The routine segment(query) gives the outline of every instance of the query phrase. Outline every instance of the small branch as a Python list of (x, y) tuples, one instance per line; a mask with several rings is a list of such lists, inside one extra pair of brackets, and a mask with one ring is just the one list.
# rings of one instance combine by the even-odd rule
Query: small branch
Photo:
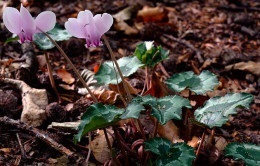
[(196, 157), (194, 161), (195, 164), (198, 158), (198, 156), (201, 150), (201, 148), (204, 142), (205, 138), (205, 129), (202, 135), (202, 138), (198, 148), (196, 152)]
[(132, 97), (128, 88), (125, 81), (122, 73), (120, 69), (119, 64), (118, 64), (113, 52), (111, 47), (105, 35), (102, 36), (102, 37), (108, 49), (112, 59), (115, 64), (120, 76), (125, 90), (127, 94), (128, 100), (129, 101), (133, 100), (132, 99)]
[(58, 98), (58, 102), (61, 103), (61, 98), (56, 87), (53, 76), (53, 72), (50, 64), (49, 57), (48, 53), (46, 51), (44, 54), (46, 60), (48, 72), (51, 85), (55, 93)]
[(20, 147), (22, 158), (25, 159), (27, 158), (27, 155), (26, 154), (23, 146), (18, 133), (16, 133), (16, 138), (17, 136), (18, 143)]
[(196, 48), (190, 43), (187, 41), (183, 39), (176, 38), (170, 35), (162, 35), (165, 37), (179, 43), (184, 45), (189, 48), (196, 53), (196, 55), (200, 63), (203, 63), (204, 61), (201, 54), (202, 54), (201, 51)]
[(33, 127), (26, 124), (17, 120), (11, 119), (5, 116), (6, 117), (0, 117), (0, 123), (3, 123), (9, 125), (14, 126), (19, 129), (26, 131), (30, 133), (33, 133), (36, 138), (40, 139), (58, 151), (63, 154), (67, 156), (69, 157), (67, 158), (71, 158), (75, 159), (76, 157), (76, 155), (71, 151), (65, 147), (61, 144), (58, 143), (49, 136), (48, 133)]

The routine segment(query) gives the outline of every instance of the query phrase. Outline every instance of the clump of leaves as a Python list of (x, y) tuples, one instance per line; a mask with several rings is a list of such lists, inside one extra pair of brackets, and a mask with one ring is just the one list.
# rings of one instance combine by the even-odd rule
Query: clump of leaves
[(147, 106), (151, 107), (152, 110), (151, 115), (155, 117), (160, 123), (164, 125), (166, 123), (171, 119), (181, 120), (182, 114), (182, 107), (191, 108), (191, 106), (188, 99), (186, 99), (180, 96), (174, 95), (176, 96), (167, 96), (162, 98), (158, 98), (158, 99), (152, 96), (136, 97), (138, 98), (132, 99), (145, 106)]
[[(117, 70), (116, 70), (115, 66), (112, 61), (109, 61), (102, 63), (98, 71), (95, 75), (95, 79), (97, 80), (99, 84), (107, 85), (108, 84), (117, 84), (121, 82), (122, 81)], [(136, 72), (139, 67), (143, 66), (139, 60), (135, 57), (134, 56), (132, 57), (124, 57), (118, 60), (117, 61), (124, 77), (127, 77)]]
[(246, 164), (248, 166), (255, 166), (260, 165), (260, 147), (256, 145), (252, 144), (242, 143), (237, 143), (233, 142), (226, 146), (225, 151), (226, 156), (231, 156), (236, 160), (242, 159)]
[[(53, 29), (47, 32), (47, 33), (53, 40), (58, 41), (62, 41), (67, 40), (72, 37), (67, 31), (67, 30), (61, 28), (60, 26), (56, 25)], [(55, 47), (55, 46), (50, 40), (47, 36), (42, 33), (38, 33), (34, 35), (34, 41), (37, 46), (39, 46), (40, 49), (45, 50), (51, 49)]]
[(156, 137), (145, 142), (145, 150), (150, 151), (158, 156), (155, 162), (155, 164), (158, 166), (170, 166), (175, 165), (188, 166), (192, 165), (192, 162), (195, 157), (194, 149), (186, 144), (187, 143), (178, 143), (172, 144), (171, 141), (168, 140), (163, 138), (157, 137)]
[(214, 127), (220, 127), (225, 123), (228, 121), (228, 116), (232, 114), (236, 114), (236, 108), (240, 107), (244, 107), (248, 108), (254, 97), (250, 94), (244, 93), (231, 93), (221, 97), (215, 97), (208, 100), (202, 108), (198, 108), (195, 112), (194, 114), (197, 121), (206, 125), (211, 128)]
[(185, 89), (187, 88), (196, 93), (197, 94), (203, 94), (214, 89), (215, 86), (219, 84), (217, 77), (212, 73), (208, 71), (202, 71), (200, 75), (197, 75), (192, 72), (193, 71), (187, 71), (189, 72), (184, 72), (176, 74), (175, 74), (170, 78), (165, 81), (169, 88), (175, 91), (180, 92)]
[(134, 54), (145, 66), (153, 68), (155, 65), (164, 60), (168, 57), (169, 51), (164, 49), (160, 46), (155, 47), (153, 46), (153, 42), (143, 42), (138, 45), (137, 46), (135, 50)]

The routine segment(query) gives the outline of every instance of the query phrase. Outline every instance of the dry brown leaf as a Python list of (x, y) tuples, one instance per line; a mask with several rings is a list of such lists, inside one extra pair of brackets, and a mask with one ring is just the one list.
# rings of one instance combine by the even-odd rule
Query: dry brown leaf
[(64, 69), (58, 69), (56, 72), (57, 74), (62, 80), (63, 81), (68, 84), (72, 84), (75, 80), (74, 76), (73, 78), (71, 74)]
[(257, 62), (250, 61), (246, 62), (240, 62), (235, 64), (229, 65), (224, 68), (227, 70), (231, 70), (233, 69), (246, 71), (251, 72), (251, 73), (257, 75), (255, 76), (260, 76), (260, 62)]
[[(118, 86), (113, 84), (109, 84), (109, 88), (114, 91), (118, 93), (120, 93), (122, 94), (122, 96), (126, 97), (127, 95), (124, 89), (123, 83), (121, 81), (118, 85)], [(132, 86), (129, 82), (125, 80), (126, 85), (130, 92), (130, 94), (134, 95), (138, 95), (138, 93), (137, 89), (136, 89), (133, 87)], [(120, 92), (119, 91), (120, 89)]]
[(154, 7), (144, 6), (142, 10), (138, 11), (137, 16), (137, 17), (141, 18), (144, 22), (160, 22), (165, 18), (166, 18), (167, 15), (167, 11), (162, 7)]
[[(100, 102), (107, 104), (114, 104), (119, 98), (119, 94), (113, 91), (101, 88), (97, 89), (92, 91), (95, 96), (98, 100)], [(91, 96), (89, 95), (86, 97), (91, 98)]]
[(188, 143), (187, 144), (192, 147), (194, 148), (198, 147), (198, 145), (200, 141), (198, 137), (194, 136), (193, 135), (192, 140), (188, 141)]
[(158, 130), (157, 131), (160, 136), (169, 140), (174, 143), (181, 142), (183, 142), (183, 140), (179, 138), (179, 133), (178, 128), (172, 121), (168, 121), (165, 125), (160, 125), (159, 123), (158, 128)]
[(215, 145), (216, 147), (219, 151), (223, 151), (224, 150), (228, 143), (225, 138), (221, 137), (222, 136), (219, 137), (215, 136), (215, 143), (216, 141)]
[[(94, 156), (96, 160), (102, 163), (104, 163), (108, 160), (110, 159), (112, 154), (110, 152), (110, 148), (109, 150), (108, 145), (106, 141), (104, 131), (100, 129), (99, 134), (97, 137), (95, 137), (93, 141), (91, 141), (90, 145)], [(108, 138), (111, 145), (112, 145), (114, 140), (110, 134), (108, 134)], [(113, 133), (113, 131), (111, 130), (108, 132)], [(110, 130), (108, 129), (107, 129), (105, 130)]]
[(125, 31), (123, 32), (127, 35), (134, 35), (138, 34), (138, 30), (137, 29), (130, 26), (125, 22), (123, 21), (119, 21), (115, 23), (115, 29), (119, 31)]

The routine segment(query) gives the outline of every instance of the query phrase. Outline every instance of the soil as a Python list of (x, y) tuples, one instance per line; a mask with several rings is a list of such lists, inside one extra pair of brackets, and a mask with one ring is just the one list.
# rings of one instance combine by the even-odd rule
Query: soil
[[(74, 1), (64, 0), (44, 1), (40, 0), (36, 1), (22, 0), (34, 17), (44, 10), (52, 10), (57, 16), (57, 22), (62, 28), (69, 17), (76, 17), (79, 11), (90, 10), (95, 14), (108, 12), (116, 18), (118, 14), (128, 17), (122, 25), (115, 19), (112, 27), (106, 35), (117, 58), (132, 55), (138, 43), (153, 40), (155, 45), (159, 45), (170, 51), (169, 58), (162, 62), (162, 67), (156, 67), (156, 72), (160, 80), (166, 80), (167, 72), (171, 76), (176, 73), (187, 71), (193, 71), (198, 74), (203, 70), (208, 70), (217, 75), (221, 85), (214, 90), (203, 97), (222, 96), (230, 92), (244, 92), (252, 94), (254, 98), (249, 109), (239, 108), (236, 115), (230, 116), (228, 122), (221, 128), (216, 128), (214, 136), (223, 138), (226, 143), (235, 142), (251, 143), (259, 145), (260, 141), (259, 129), (260, 125), (260, 75), (259, 71), (260, 61), (260, 2), (256, 0), (242, 0), (238, 1), (230, 0), (198, 0), (194, 1), (186, 0), (162, 0), (158, 1), (152, 0), (131, 1), (117, 0), (82, 0)], [(16, 41), (5, 43), (6, 39), (13, 36), (5, 27), (1, 19), (0, 34), (0, 51), (1, 79), (10, 78), (23, 81), (33, 88), (46, 89), (48, 97), (48, 105), (44, 109), (46, 113), (46, 121), (42, 125), (35, 128), (26, 126), (19, 121), (23, 107), (21, 90), (13, 85), (0, 82), (0, 165), (84, 165), (88, 151), (88, 141), (85, 137), (79, 144), (73, 144), (73, 136), (77, 131), (58, 128), (47, 128), (53, 122), (74, 122), (79, 120), (82, 114), (93, 102), (90, 97), (78, 94), (77, 87), (81, 87), (74, 72), (56, 48), (44, 51), (39, 49), (36, 45), (26, 46), (22, 45)], [(105, 45), (100, 47), (88, 49), (84, 47), (85, 40), (72, 38), (67, 41), (58, 42), (64, 50), (78, 70), (88, 69), (92, 71), (104, 61), (110, 60), (110, 55)], [(224, 156), (224, 151), (212, 146), (212, 149), (202, 149), (194, 165), (245, 165), (243, 161), (237, 160)], [(140, 94), (143, 88), (145, 77), (143, 69), (128, 77), (128, 81)], [(60, 99), (59, 103), (57, 93), (53, 90), (44, 58), (44, 54), (49, 54), (54, 79)], [(19, 9), (20, 1), (0, 1), (0, 16), (5, 6), (11, 6)], [(134, 132), (128, 138), (127, 143), (131, 144), (142, 137), (140, 133)], [(91, 154), (90, 159), (91, 164), (104, 165)], [(194, 136), (202, 138), (202, 129), (198, 127), (198, 130), (194, 131)], [(119, 134), (125, 134), (125, 126), (119, 123)], [(136, 165), (137, 158), (129, 157), (130, 165)], [(117, 100), (113, 92), (107, 92), (112, 100)], [(60, 146), (55, 146), (51, 141), (68, 148), (63, 150)], [(96, 131), (91, 133), (94, 139), (100, 131)], [(44, 133), (43, 135), (51, 139), (46, 141), (39, 133)], [(15, 63), (20, 67), (16, 68), (10, 68)], [(131, 8), (129, 13), (121, 11)], [(176, 122), (177, 127), (182, 128), (181, 124)], [(205, 134), (210, 135), (211, 130), (207, 130)], [(241, 67), (236, 67), (238, 63), (243, 63)], [(181, 139), (186, 139), (183, 135), (179, 135)], [(21, 68), (21, 63), (26, 64)], [(166, 69), (166, 74), (161, 70)], [(205, 100), (202, 96), (199, 100)], [(115, 103), (120, 105), (119, 100)]]

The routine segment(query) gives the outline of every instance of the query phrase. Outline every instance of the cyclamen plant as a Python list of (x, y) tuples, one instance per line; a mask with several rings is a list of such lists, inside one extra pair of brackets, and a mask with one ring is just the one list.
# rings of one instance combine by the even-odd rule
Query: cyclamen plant
[[(96, 129), (103, 129), (108, 146), (112, 152), (112, 146), (107, 136), (106, 127), (113, 126), (115, 137), (118, 143), (121, 147), (128, 146), (119, 135), (115, 124), (121, 120), (128, 119), (138, 119), (142, 112), (146, 112), (150, 116), (158, 120), (154, 126), (163, 125), (172, 120), (182, 120), (182, 108), (185, 107), (188, 112), (192, 107), (189, 100), (178, 95), (156, 98), (152, 96), (142, 96), (136, 97), (131, 101), (131, 94), (124, 109), (111, 105), (105, 105), (101, 103), (97, 103), (98, 101), (89, 89), (87, 85), (67, 56), (64, 52), (58, 45), (46, 32), (52, 29), (56, 22), (56, 17), (54, 13), (50, 11), (46, 11), (41, 13), (34, 19), (26, 8), (21, 5), (20, 12), (16, 9), (11, 7), (5, 7), (3, 15), (3, 20), (5, 25), (10, 32), (18, 35), (21, 43), (33, 41), (33, 37), (35, 33), (44, 33), (59, 50), (69, 63), (80, 80), (90, 93), (95, 103), (89, 107), (82, 117), (78, 133), (75, 137), (75, 142), (79, 141), (85, 135)], [(150, 151), (157, 156), (156, 165), (191, 165), (194, 159), (199, 153), (205, 137), (206, 129), (212, 129), (210, 137), (214, 138), (215, 128), (224, 125), (228, 120), (228, 116), (232, 114), (236, 114), (236, 107), (249, 107), (250, 102), (254, 99), (252, 95), (244, 93), (238, 93), (234, 94), (228, 94), (222, 97), (215, 97), (208, 100), (204, 105), (196, 109), (194, 114), (195, 118), (189, 117), (195, 123), (189, 125), (194, 125), (198, 124), (204, 128), (202, 139), (195, 156), (194, 149), (185, 143), (178, 143), (172, 144), (172, 142), (166, 139), (155, 137), (158, 134), (156, 126), (152, 137), (144, 133), (141, 123), (137, 120), (142, 138), (137, 140), (132, 144), (135, 145), (142, 143), (137, 151), (143, 153), (139, 157), (141, 165), (146, 165), (150, 154), (145, 151)], [(113, 17), (107, 13), (94, 15), (88, 10), (79, 12), (77, 18), (69, 18), (65, 25), (65, 27), (70, 34), (78, 38), (82, 38), (86, 39), (86, 48), (91, 47), (96, 47), (102, 44), (100, 40), (103, 35), (110, 29), (113, 23)], [(154, 47), (153, 42), (146, 42), (138, 45), (136, 49), (133, 57), (117, 60), (124, 71), (125, 77), (135, 72), (139, 67), (144, 66), (151, 68), (155, 68), (157, 64), (168, 57), (169, 52), (160, 47)], [(191, 72), (185, 72), (176, 74), (164, 82), (171, 89), (177, 93), (185, 89), (189, 89), (192, 94), (201, 95), (213, 89), (218, 83), (217, 77), (208, 71), (204, 71), (198, 76)], [(235, 150), (237, 158), (245, 158), (246, 163), (251, 163), (255, 161), (247, 161), (247, 156), (241, 155), (236, 149), (244, 148), (244, 151), (251, 151), (253, 145), (243, 145), (231, 144), (226, 148), (228, 156), (233, 154)], [(101, 82), (108, 82), (115, 75), (104, 73), (111, 70), (104, 71), (101, 66), (100, 72), (95, 75), (100, 77)], [(124, 80), (121, 70), (105, 37), (104, 39), (106, 44), (123, 82)], [(135, 148), (121, 148), (121, 151), (125, 158), (126, 166), (128, 163), (128, 153), (133, 154)], [(112, 155), (112, 161), (119, 163), (118, 158)], [(87, 159), (89, 159), (91, 148), (90, 148)], [(89, 133), (89, 144), (91, 141), (91, 136)], [(105, 65), (110, 69), (112, 65)], [(104, 77), (109, 74), (111, 77)], [(126, 92), (128, 90), (124, 87)], [(131, 60), (132, 62), (126, 63)]]
[(111, 27), (113, 23), (113, 19), (111, 15), (106, 13), (102, 14), (98, 14), (93, 17), (93, 15), (89, 10), (85, 10), (80, 12), (79, 13), (76, 20), (76, 18), (69, 18), (67, 22), (65, 23), (65, 27), (70, 34), (78, 38), (82, 38), (86, 39), (86, 47), (96, 47), (101, 45), (101, 43), (100, 39), (102, 35), (108, 31)]
[(21, 3), (20, 13), (16, 8), (11, 7), (7, 7), (4, 9), (3, 16), (3, 21), (8, 30), (13, 33), (18, 35), (19, 37), (19, 41), (20, 43), (29, 42), (33, 41), (33, 36), (35, 33), (39, 33), (46, 32), (54, 28), (54, 27), (56, 23), (56, 16), (53, 12), (49, 11), (46, 11), (41, 13), (34, 19), (26, 8), (25, 9)]

